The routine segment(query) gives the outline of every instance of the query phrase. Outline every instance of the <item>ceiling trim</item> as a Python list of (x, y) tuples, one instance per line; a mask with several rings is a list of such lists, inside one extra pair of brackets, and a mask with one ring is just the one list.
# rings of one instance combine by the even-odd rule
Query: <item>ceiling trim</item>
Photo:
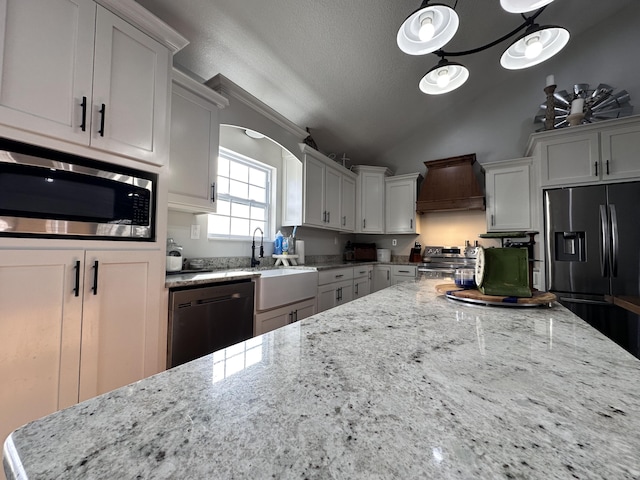
[(131, 0), (95, 0), (96, 2), (124, 20), (142, 31), (171, 50), (173, 54), (187, 46), (190, 42), (178, 32), (151, 13), (135, 1)]
[(248, 106), (258, 113), (277, 124), (301, 140), (307, 137), (309, 133), (255, 97), (226, 77), (220, 73), (204, 83), (215, 91), (226, 96), (235, 98)]
[(172, 73), (172, 81), (176, 84), (188, 90), (195, 95), (215, 104), (219, 108), (224, 108), (229, 105), (229, 101), (226, 97), (206, 86), (174, 67)]

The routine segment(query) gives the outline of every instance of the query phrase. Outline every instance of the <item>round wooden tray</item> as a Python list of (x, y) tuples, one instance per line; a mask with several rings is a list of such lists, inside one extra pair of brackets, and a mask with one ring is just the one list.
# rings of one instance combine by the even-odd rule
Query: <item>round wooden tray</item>
[(442, 284), (435, 287), (437, 292), (444, 295), (448, 298), (469, 303), (500, 306), (507, 307), (532, 307), (547, 306), (557, 300), (556, 294), (545, 292), (534, 291), (532, 297), (518, 297), (496, 296), (486, 295), (475, 289), (463, 289), (454, 284)]

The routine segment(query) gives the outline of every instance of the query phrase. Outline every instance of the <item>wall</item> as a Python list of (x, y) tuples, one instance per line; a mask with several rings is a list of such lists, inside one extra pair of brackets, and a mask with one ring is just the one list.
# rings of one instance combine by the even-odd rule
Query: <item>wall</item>
[[(437, 124), (429, 124), (428, 135), (421, 133), (408, 139), (381, 156), (380, 163), (389, 166), (398, 174), (424, 170), (423, 161), (476, 152), (479, 163), (522, 157), (529, 135), (540, 126), (533, 123), (533, 118), (538, 112), (539, 105), (545, 102), (544, 88), (546, 75), (554, 74), (559, 90), (571, 90), (575, 83), (589, 83), (592, 88), (601, 83), (609, 84), (618, 91), (625, 89), (631, 94), (631, 104), (640, 93), (640, 63), (634, 60), (637, 56), (637, 47), (640, 43), (640, 30), (637, 26), (637, 20), (640, 16), (640, 2), (634, 2), (613, 17), (606, 18), (598, 25), (573, 37), (562, 52), (546, 62), (525, 70), (509, 72), (508, 81), (487, 92), (480, 92), (473, 103), (465, 105), (455, 105), (455, 92), (450, 93), (452, 104), (448, 114), (442, 115)], [(470, 75), (481, 75), (481, 70), (475, 69)], [(472, 84), (460, 88), (473, 88)]]

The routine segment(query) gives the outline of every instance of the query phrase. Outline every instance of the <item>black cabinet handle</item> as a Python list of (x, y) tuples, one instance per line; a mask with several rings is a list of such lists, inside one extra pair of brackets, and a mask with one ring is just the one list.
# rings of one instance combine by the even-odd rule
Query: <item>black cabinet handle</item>
[(293, 317), (293, 312), (290, 312), (289, 315), (289, 324), (293, 323), (294, 322)]
[(609, 167), (609, 160), (606, 160), (606, 175), (609, 175), (610, 174)]
[(346, 226), (346, 216), (343, 216), (343, 226)]
[(359, 283), (356, 283), (355, 286), (355, 295), (357, 296), (359, 293)]
[(598, 161), (594, 162), (595, 170), (595, 176), (598, 176), (598, 162), (596, 162)]
[(366, 219), (363, 219), (363, 228), (366, 228)]
[(94, 280), (93, 285), (91, 289), (93, 291), (93, 295), (97, 295), (98, 287), (98, 273), (99, 263), (96, 259), (94, 262), (93, 270), (94, 268)]
[(99, 112), (101, 115), (100, 128), (98, 132), (102, 138), (103, 136), (104, 138), (104, 129), (106, 113), (106, 105), (103, 103)]
[(80, 104), (82, 108), (82, 121), (80, 127), (83, 132), (86, 131), (86, 123), (87, 103), (87, 98), (88, 97), (84, 96), (83, 97), (81, 104)]
[(211, 202), (214, 203), (215, 203), (215, 181), (211, 186)]
[(76, 261), (74, 268), (75, 270), (75, 286), (73, 290), (72, 291), (74, 292), (74, 296), (77, 297), (79, 296), (80, 278), (80, 260)]
[(413, 229), (413, 219), (410, 219), (410, 229)]
[(293, 313), (294, 317), (294, 322), (298, 322), (298, 312), (296, 309)]

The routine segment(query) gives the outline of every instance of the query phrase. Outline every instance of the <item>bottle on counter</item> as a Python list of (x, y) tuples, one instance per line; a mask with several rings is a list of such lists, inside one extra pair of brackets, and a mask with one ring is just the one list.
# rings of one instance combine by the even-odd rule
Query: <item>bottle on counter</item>
[(285, 255), (289, 254), (289, 238), (283, 236), (282, 239), (282, 254)]
[(279, 229), (275, 236), (274, 245), (274, 254), (277, 255), (281, 255), (283, 254), (283, 250), (282, 246), (283, 242), (283, 236), (280, 230)]

